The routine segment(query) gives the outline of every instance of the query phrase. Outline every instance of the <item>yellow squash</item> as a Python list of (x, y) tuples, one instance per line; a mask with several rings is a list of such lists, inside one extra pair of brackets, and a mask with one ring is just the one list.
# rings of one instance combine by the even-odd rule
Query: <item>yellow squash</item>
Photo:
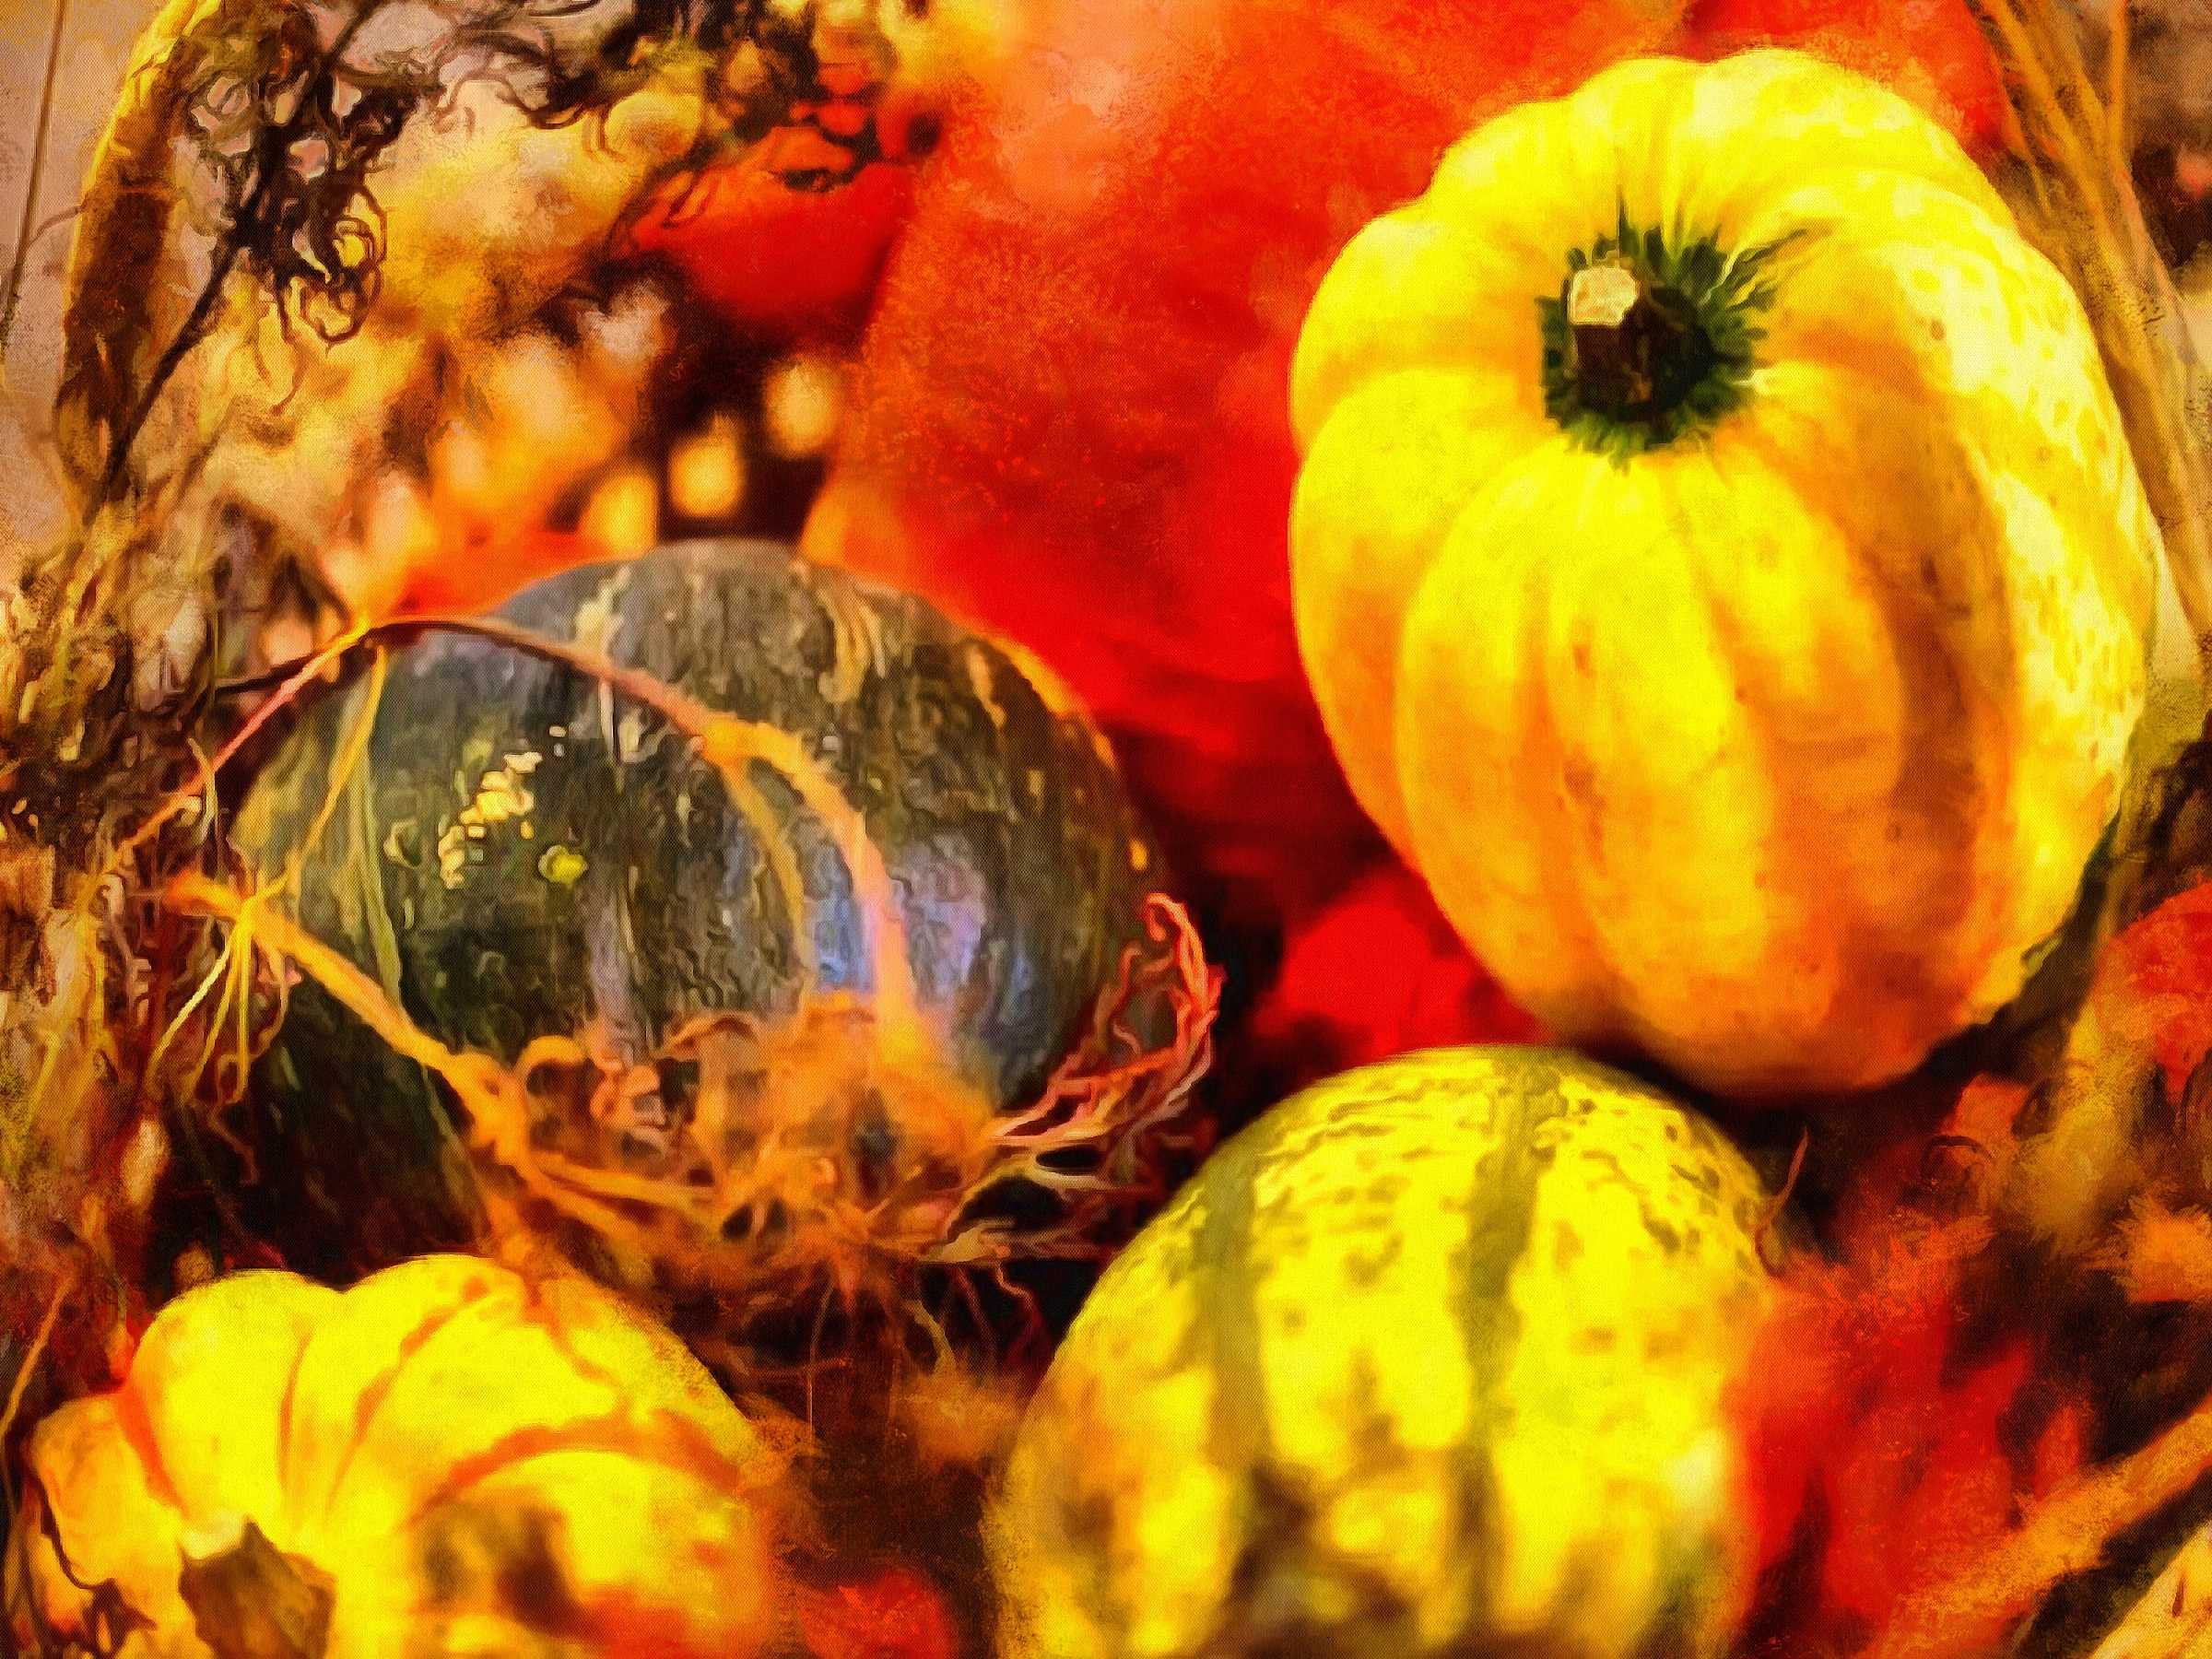
[(392, 1267), (343, 1294), (284, 1273), (242, 1273), (183, 1295), (153, 1321), (121, 1390), (59, 1407), (29, 1438), (30, 1488), (18, 1518), (7, 1590), (15, 1652), (116, 1653), (124, 1659), (411, 1659), (414, 1654), (654, 1655), (658, 1659), (730, 1659), (759, 1651), (777, 1620), (771, 1529), (781, 1465), (681, 1344), (592, 1285), (566, 1278), (534, 1284), (486, 1262), (444, 1255)]
[(1227, 1659), (1295, 1653), (1358, 1659), (1504, 1653), (1592, 1659), (1664, 1653), (1696, 1659), (1724, 1652), (1749, 1595), (1754, 1543), (1724, 1402), (1769, 1292), (1770, 1198), (1745, 1159), (1711, 1124), (1634, 1080), (1568, 1053), (1524, 1048), (1428, 1052), (1346, 1074), (1287, 1100), (1224, 1147), (1105, 1274), (1073, 1325), (1024, 1421), (988, 1519), (1006, 1659)]
[(1951, 138), (1904, 101), (1865, 78), (1790, 52), (1759, 51), (1708, 65), (1661, 58), (1618, 65), (1563, 100), (1519, 107), (1450, 151), (1424, 197), (1365, 228), (1326, 277), (1301, 333), (1293, 414), (1304, 453), (1291, 534), (1301, 651), (1339, 755), (1359, 794), (1499, 978), (1564, 1037), (1645, 1051), (1708, 1088), (1740, 1092), (1858, 1087), (1893, 1077), (2018, 993), (2028, 956), (2061, 924), (2115, 805), (2144, 693), (2159, 539), (2079, 303)]

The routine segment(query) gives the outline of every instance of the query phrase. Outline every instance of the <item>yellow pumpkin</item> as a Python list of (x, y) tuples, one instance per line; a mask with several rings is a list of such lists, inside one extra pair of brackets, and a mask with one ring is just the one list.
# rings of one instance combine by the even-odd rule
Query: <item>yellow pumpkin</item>
[(29, 1444), (29, 1488), (18, 1519), (7, 1596), (18, 1652), (98, 1652), (130, 1658), (406, 1659), (414, 1654), (653, 1654), (658, 1659), (720, 1659), (756, 1653), (775, 1632), (774, 1505), (782, 1465), (679, 1341), (581, 1279), (532, 1282), (487, 1262), (444, 1255), (396, 1265), (341, 1293), (284, 1273), (241, 1273), (184, 1294), (152, 1322), (119, 1391), (62, 1406), (36, 1427)]
[(1025, 1418), (987, 1518), (1005, 1659), (1222, 1659), (1294, 1653), (1359, 1659), (1503, 1653), (1587, 1659), (1723, 1653), (1750, 1597), (1756, 1547), (1741, 1448), (1724, 1409), (1771, 1291), (1771, 1199), (1742, 1155), (1709, 1123), (1637, 1081), (1565, 1051), (1498, 1048), (1429, 1051), (1344, 1074), (1286, 1100), (1223, 1147), (1106, 1272), (1075, 1321)]
[(2033, 949), (2061, 925), (2115, 805), (2140, 709), (2160, 547), (2079, 301), (1951, 138), (1903, 100), (1863, 77), (1789, 51), (1757, 51), (1708, 65), (1658, 58), (1618, 65), (1564, 100), (1516, 108), (1450, 151), (1424, 196), (1363, 229), (1325, 277), (1301, 332), (1292, 395), (1303, 461), (1292, 517), (1294, 597), (1302, 653), (1339, 756), (1362, 802), (1426, 877), (1464, 937), (1515, 994), (1564, 1037), (1638, 1049), (1724, 1092), (1852, 1088), (1892, 1077), (2017, 994)]

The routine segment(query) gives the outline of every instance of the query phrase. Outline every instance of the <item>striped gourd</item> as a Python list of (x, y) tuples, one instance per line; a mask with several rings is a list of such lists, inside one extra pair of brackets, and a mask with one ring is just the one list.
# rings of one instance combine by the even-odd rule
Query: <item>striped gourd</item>
[(990, 1519), (1006, 1653), (1058, 1658), (1147, 1655), (1715, 1653), (1724, 1645), (1748, 1593), (1749, 1546), (1722, 1401), (1770, 1282), (1761, 1243), (1769, 1197), (1741, 1154), (1702, 1119), (1631, 1079), (1561, 1051), (1472, 1048), (1412, 1055), (1341, 1076), (1290, 1099), (1226, 1146), (1107, 1272), (1074, 1325), (1024, 1423)]

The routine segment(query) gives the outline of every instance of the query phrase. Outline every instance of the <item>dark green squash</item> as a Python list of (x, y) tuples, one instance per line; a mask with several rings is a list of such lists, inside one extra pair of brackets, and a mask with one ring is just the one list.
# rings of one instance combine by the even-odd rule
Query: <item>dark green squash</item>
[[(771, 766), (747, 771), (798, 873), (816, 971), (809, 987), (778, 868), (693, 735), (582, 668), (481, 636), (431, 632), (394, 652), (380, 688), (368, 675), (314, 703), (260, 770), (236, 825), (239, 842), (265, 881), (302, 859), (280, 905), (309, 933), (342, 952), (431, 1037), (512, 1064), (534, 1038), (596, 1030), (620, 1061), (649, 1063), (686, 1020), (718, 1012), (788, 1020), (807, 995), (871, 994), (870, 926), (836, 836)], [(897, 893), (919, 1010), (960, 1080), (1000, 1112), (1028, 1102), (1082, 1035), (1116, 981), (1161, 872), (1100, 738), (1085, 718), (996, 644), (964, 630), (919, 600), (813, 566), (767, 544), (692, 544), (548, 579), (511, 603), (505, 619), (653, 677), (709, 707), (794, 735), (858, 813)], [(352, 1270), (473, 1238), (481, 1218), (456, 1115), (438, 1084), (306, 977), (298, 982), (239, 1124), (256, 1167), (241, 1203), (296, 1267)], [(901, 1125), (878, 1120), (865, 1134), (894, 1141)]]

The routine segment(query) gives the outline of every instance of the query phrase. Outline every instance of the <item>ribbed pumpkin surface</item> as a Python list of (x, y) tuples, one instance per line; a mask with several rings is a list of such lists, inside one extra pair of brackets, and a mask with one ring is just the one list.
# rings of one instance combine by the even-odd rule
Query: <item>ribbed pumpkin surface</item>
[[(641, 1653), (674, 1659), (729, 1659), (759, 1651), (780, 1619), (770, 1522), (782, 1465), (677, 1340), (581, 1279), (531, 1283), (491, 1263), (445, 1255), (404, 1264), (341, 1293), (285, 1273), (241, 1273), (170, 1303), (146, 1333), (122, 1389), (64, 1406), (41, 1422), (29, 1445), (32, 1489), (15, 1568), (40, 1618), (14, 1632), (25, 1652), (125, 1630), (121, 1654), (142, 1659), (298, 1652), (326, 1659), (391, 1659), (413, 1653)], [(284, 1630), (292, 1647), (269, 1647), (264, 1627)]]

